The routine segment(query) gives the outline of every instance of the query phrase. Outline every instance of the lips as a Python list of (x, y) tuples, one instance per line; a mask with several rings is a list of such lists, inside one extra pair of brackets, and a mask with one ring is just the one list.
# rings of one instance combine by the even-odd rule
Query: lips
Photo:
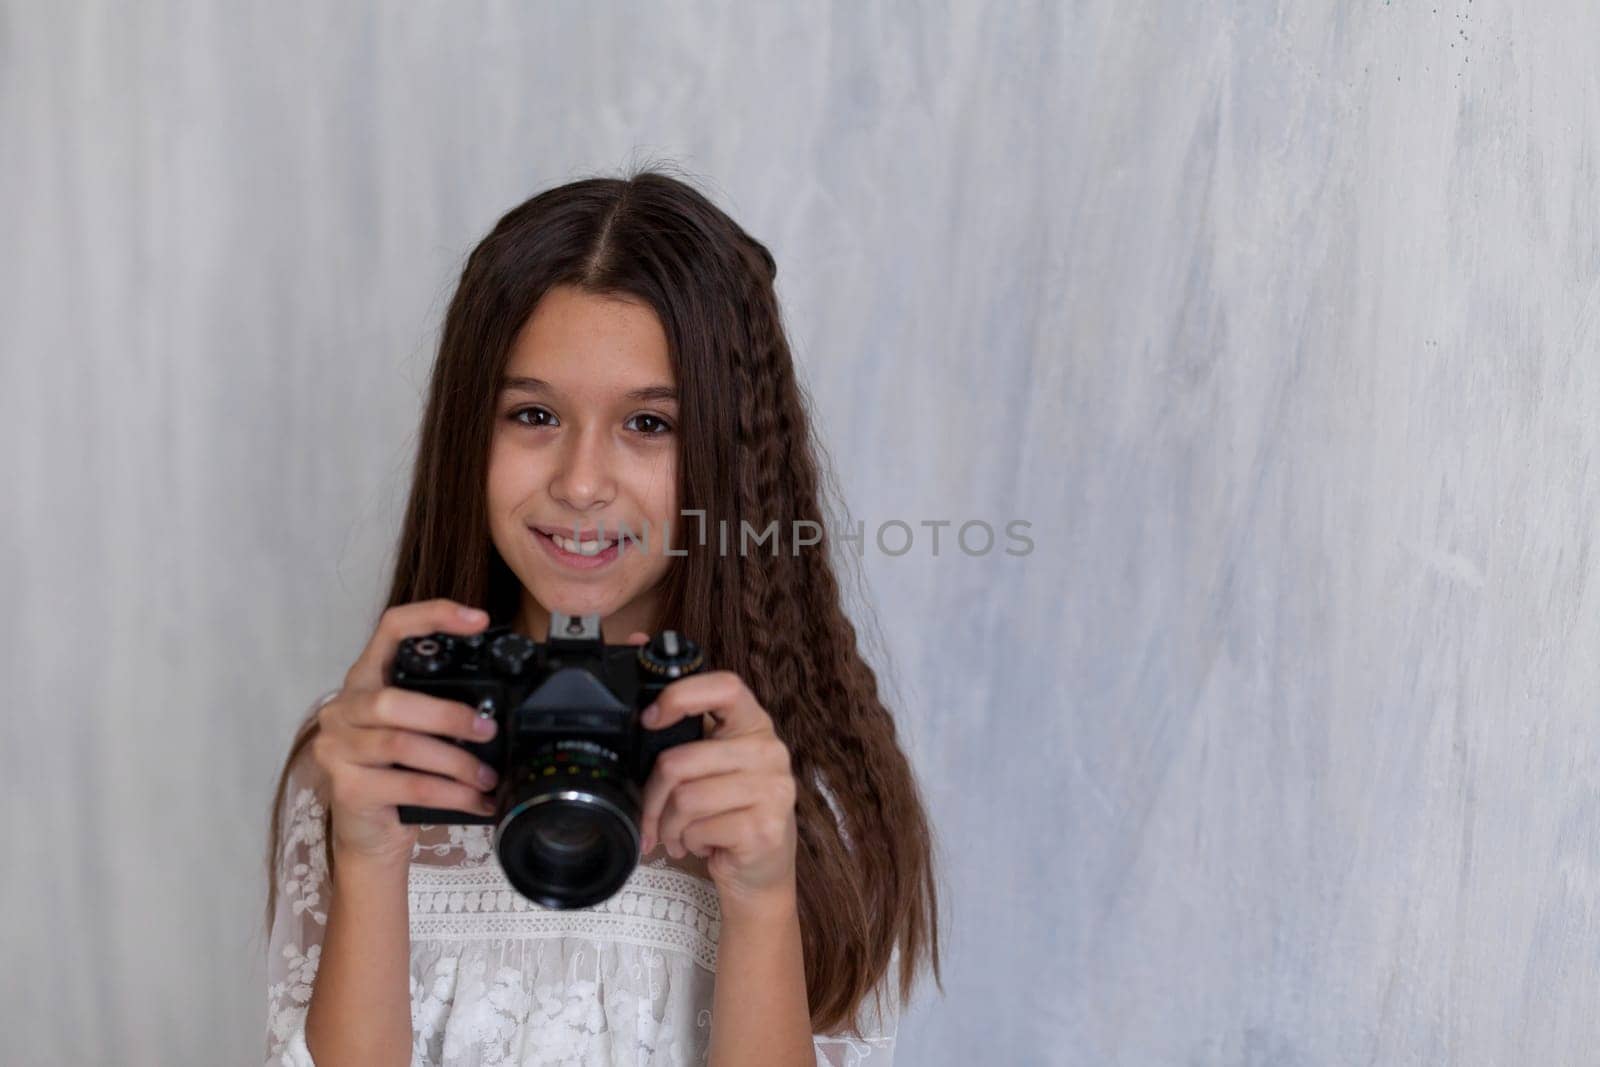
[(568, 571), (583, 572), (607, 569), (619, 559), (624, 544), (594, 530), (579, 531), (579, 539), (573, 539), (569, 533), (560, 533), (558, 527), (529, 527), (530, 531), (552, 561)]

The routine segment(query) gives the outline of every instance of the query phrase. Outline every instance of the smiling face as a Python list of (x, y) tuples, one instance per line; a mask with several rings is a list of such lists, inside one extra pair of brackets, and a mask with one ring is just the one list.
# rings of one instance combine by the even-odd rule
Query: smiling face
[[(541, 642), (547, 638), (549, 611), (601, 615), (606, 642), (622, 643), (632, 631), (648, 631), (671, 558), (665, 555), (667, 528), (677, 508), (678, 406), (666, 335), (655, 312), (645, 305), (562, 286), (549, 290), (515, 338), (497, 402), (487, 475), (488, 517), (493, 544), (524, 587), (516, 628)], [(626, 529), (647, 545), (617, 537)]]

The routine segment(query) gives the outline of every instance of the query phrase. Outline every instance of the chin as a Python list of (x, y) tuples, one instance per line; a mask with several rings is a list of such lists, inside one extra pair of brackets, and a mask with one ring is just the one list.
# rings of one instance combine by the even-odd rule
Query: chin
[(608, 616), (621, 609), (633, 600), (635, 593), (629, 589), (618, 590), (614, 584), (604, 589), (540, 573), (533, 581), (524, 581), (524, 588), (547, 610), (573, 615), (592, 615)]
[(564, 583), (537, 582), (525, 586), (532, 597), (549, 611), (575, 615), (597, 614), (604, 616), (613, 614), (621, 605), (616, 598), (574, 588)]

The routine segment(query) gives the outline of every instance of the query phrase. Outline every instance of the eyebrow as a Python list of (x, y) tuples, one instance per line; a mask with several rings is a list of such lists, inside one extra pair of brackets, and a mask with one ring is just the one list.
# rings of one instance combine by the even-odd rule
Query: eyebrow
[[(625, 399), (632, 401), (678, 401), (677, 391), (673, 387), (665, 385), (652, 385), (629, 391), (623, 395)], [(534, 393), (548, 393), (552, 391), (549, 383), (539, 378), (516, 376), (508, 376), (502, 379), (502, 389), (507, 390)]]

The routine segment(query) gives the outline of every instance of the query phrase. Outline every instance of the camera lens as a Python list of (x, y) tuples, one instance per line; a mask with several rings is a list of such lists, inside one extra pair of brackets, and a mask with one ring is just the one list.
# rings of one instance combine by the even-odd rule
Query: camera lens
[(594, 846), (601, 840), (602, 832), (587, 809), (577, 806), (554, 806), (533, 828), (534, 846), (554, 854), (581, 853)]
[(517, 769), (495, 837), (496, 852), (508, 881), (523, 896), (546, 907), (564, 909), (588, 907), (608, 899), (621, 888), (636, 866), (640, 847), (638, 787), (619, 772), (620, 761), (614, 752), (591, 742), (560, 742), (536, 753)]

